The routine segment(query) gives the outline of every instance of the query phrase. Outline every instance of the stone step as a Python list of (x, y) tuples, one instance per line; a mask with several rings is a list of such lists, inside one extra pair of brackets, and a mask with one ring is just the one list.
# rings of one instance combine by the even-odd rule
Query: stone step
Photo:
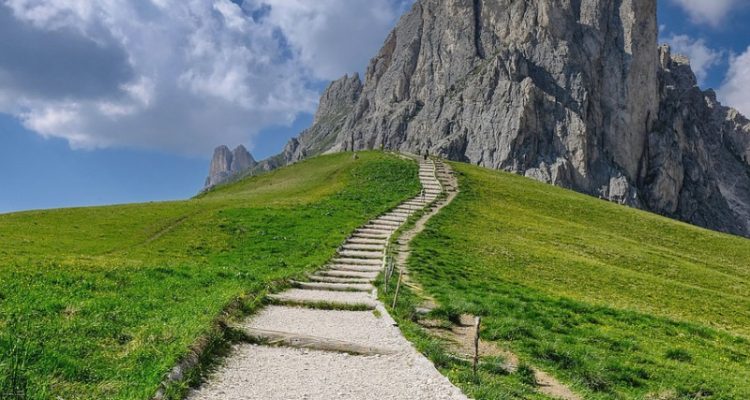
[(400, 226), (402, 222), (381, 219), (384, 217), (380, 217), (378, 218), (370, 221), (369, 224), (379, 225), (392, 226)]
[(394, 231), (398, 229), (399, 226), (390, 225), (372, 224), (372, 223), (363, 227), (363, 229), (367, 229), (376, 231), (385, 232), (389, 234), (389, 235), (393, 233)]
[(423, 209), (423, 207), (413, 207), (408, 209), (410, 212), (410, 216), (419, 211)]
[(401, 209), (397, 207), (397, 208), (385, 215), (403, 218), (405, 219), (409, 217), (412, 213), (413, 212), (405, 211), (401, 211)]
[(394, 211), (401, 212), (407, 212), (412, 213), (420, 209), (424, 206), (424, 203), (421, 200), (417, 201), (404, 203), (395, 208)]
[(384, 234), (379, 233), (375, 234), (375, 233), (360, 232), (356, 232), (350, 237), (353, 239), (365, 239), (382, 240), (386, 240), (389, 235), (388, 233), (382, 233)]
[(316, 275), (325, 277), (346, 278), (353, 278), (370, 279), (375, 280), (379, 272), (364, 272), (358, 271), (336, 270), (322, 270), (317, 272), (316, 271)]
[(392, 234), (393, 230), (387, 229), (389, 230), (381, 229), (364, 228), (360, 228), (355, 231), (355, 236), (362, 234), (370, 236), (360, 236), (363, 237), (375, 237), (386, 238)]
[(354, 258), (338, 257), (332, 260), (332, 264), (343, 265), (359, 265), (382, 266), (382, 253), (379, 259)]
[(371, 251), (349, 250), (342, 250), (338, 252), (338, 255), (342, 257), (353, 258), (368, 259), (372, 259), (379, 260), (383, 258), (383, 251)]
[(347, 238), (347, 243), (356, 244), (362, 244), (381, 245), (385, 245), (388, 241), (384, 238), (366, 238), (352, 237), (348, 239)]
[(370, 227), (376, 229), (379, 227), (383, 229), (394, 230), (399, 228), (402, 224), (401, 222), (389, 221), (378, 220), (374, 220), (369, 223), (364, 227)]
[(399, 225), (406, 221), (407, 217), (402, 216), (388, 215), (384, 215), (375, 220), (375, 221), (384, 222), (388, 222), (395, 223)]
[(253, 341), (256, 342), (301, 349), (305, 349), (321, 351), (345, 353), (363, 356), (385, 356), (399, 353), (394, 349), (376, 347), (345, 341), (318, 337), (302, 334), (263, 330), (252, 328), (241, 328), (244, 334)]
[(354, 284), (369, 284), (374, 282), (375, 278), (357, 278), (337, 277), (318, 275), (309, 275), (308, 279), (313, 282), (335, 283)]
[(362, 292), (336, 292), (315, 290), (295, 289), (291, 289), (282, 293), (269, 295), (267, 296), (269, 300), (278, 304), (294, 305), (315, 308), (324, 308), (339, 307), (346, 308), (353, 307), (365, 309), (376, 309), (377, 303), (370, 294)]
[(385, 243), (377, 244), (366, 244), (354, 243), (346, 242), (342, 247), (342, 249), (347, 250), (358, 250), (373, 251), (377, 251), (382, 252), (385, 248)]
[(368, 283), (364, 284), (325, 283), (321, 282), (307, 282), (291, 281), (292, 286), (300, 289), (311, 290), (324, 290), (329, 291), (352, 292), (370, 292), (375, 288)]
[(347, 264), (332, 264), (328, 266), (329, 270), (336, 271), (360, 272), (375, 273), (379, 273), (382, 268), (382, 262), (380, 266), (369, 265)]
[[(375, 346), (389, 348), (395, 350), (408, 350), (411, 346), (400, 337), (398, 329), (391, 326), (392, 322), (388, 319), (368, 311), (338, 311), (334, 312), (307, 308), (278, 306), (272, 305), (258, 312), (252, 320), (241, 323), (238, 328), (249, 328), (265, 331), (278, 332), (284, 334), (311, 336), (325, 340), (336, 340), (368, 346)], [(317, 399), (328, 398), (358, 398), (357, 396), (335, 395), (331, 397), (312, 396)], [(332, 381), (328, 384), (335, 385), (341, 382)], [(349, 378), (348, 374), (344, 373), (343, 378)], [(300, 398), (295, 396), (287, 396), (286, 398)], [(281, 345), (287, 345), (286, 341), (281, 343)], [(346, 352), (351, 352), (347, 349), (342, 350)]]

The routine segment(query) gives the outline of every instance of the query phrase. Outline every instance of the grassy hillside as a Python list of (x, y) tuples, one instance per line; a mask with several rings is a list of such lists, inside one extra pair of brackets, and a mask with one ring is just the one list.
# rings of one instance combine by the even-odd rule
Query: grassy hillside
[(362, 153), (357, 161), (349, 153), (320, 157), (218, 189), (188, 201), (29, 212), (0, 215), (0, 398), (131, 399), (148, 399), (164, 375), (198, 338), (209, 331), (212, 322), (224, 307), (243, 294), (263, 294), (273, 283), (315, 269), (331, 257), (339, 244), (357, 226), (419, 191), (416, 164), (379, 153)]
[[(513, 350), (525, 361), (550, 371), (591, 399), (750, 399), (750, 240), (712, 232), (512, 175), (461, 164), (453, 164), (460, 175), (461, 195), (430, 223), (427, 230), (414, 241), (414, 253), (409, 263), (417, 281), (443, 305), (441, 314), (448, 317), (464, 311), (485, 316), (482, 338)], [(468, 381), (465, 367), (441, 358), (439, 364), (477, 398), (525, 398), (529, 393), (502, 373), (483, 372), (483, 387)]]

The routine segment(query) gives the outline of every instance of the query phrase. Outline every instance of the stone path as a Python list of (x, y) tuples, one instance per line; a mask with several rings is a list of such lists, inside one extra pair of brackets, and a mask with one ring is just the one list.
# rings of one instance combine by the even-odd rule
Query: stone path
[(423, 193), (359, 228), (341, 247), (337, 255), (325, 269), (309, 276), (308, 282), (294, 282), (294, 288), (282, 293), (270, 296), (273, 304), (239, 327), (259, 345), (238, 344), (226, 362), (203, 387), (190, 393), (188, 398), (194, 400), (285, 399), (374, 399), (468, 399), (403, 337), (395, 323), (378, 300), (373, 282), (383, 268), (386, 246), (392, 234), (415, 212), (421, 210), (439, 196), (444, 189), (436, 177), (436, 164), (432, 161), (422, 161), (419, 176), (424, 189)]

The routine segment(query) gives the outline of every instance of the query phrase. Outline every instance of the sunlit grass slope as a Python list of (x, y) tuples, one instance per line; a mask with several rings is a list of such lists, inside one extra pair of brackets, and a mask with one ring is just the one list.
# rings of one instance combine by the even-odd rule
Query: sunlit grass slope
[[(429, 223), (428, 229), (414, 241), (414, 254), (409, 264), (417, 280), (444, 305), (443, 315), (468, 312), (485, 316), (482, 337), (512, 349), (526, 361), (551, 371), (590, 398), (599, 399), (750, 399), (750, 240), (717, 233), (504, 173), (456, 163), (462, 191), (455, 201)], [(480, 398), (515, 397), (499, 387), (486, 389), (506, 378), (488, 373), (482, 387), (467, 383), (467, 391)], [(461, 379), (460, 366), (447, 363), (444, 369), (456, 368), (454, 378)]]
[(30, 399), (53, 398), (76, 399), (149, 399), (163, 376), (198, 337), (207, 332), (222, 309), (241, 294), (263, 293), (270, 284), (320, 267), (354, 228), (419, 191), (416, 163), (379, 153), (361, 153), (356, 161), (350, 153), (319, 157), (257, 177), (246, 179), (187, 201), (28, 212), (0, 215), (0, 399), (13, 390)]

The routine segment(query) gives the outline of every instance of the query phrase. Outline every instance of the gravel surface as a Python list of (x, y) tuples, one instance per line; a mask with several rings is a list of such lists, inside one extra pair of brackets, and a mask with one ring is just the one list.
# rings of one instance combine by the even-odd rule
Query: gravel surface
[(386, 314), (381, 313), (378, 318), (373, 311), (332, 311), (280, 306), (273, 306), (265, 309), (250, 321), (243, 325), (247, 327), (266, 330), (279, 331), (326, 338), (356, 343), (361, 345), (402, 351), (410, 349), (410, 343), (404, 339), (398, 328), (394, 326), (394, 321)]
[(189, 395), (188, 400), (292, 400), (296, 399), (315, 400), (347, 399), (372, 400), (396, 399), (401, 400), (429, 400), (468, 399), (439, 373), (427, 359), (413, 352), (391, 356), (360, 357), (339, 353), (248, 345), (241, 345), (234, 348), (233, 355), (212, 380), (211, 384)]

